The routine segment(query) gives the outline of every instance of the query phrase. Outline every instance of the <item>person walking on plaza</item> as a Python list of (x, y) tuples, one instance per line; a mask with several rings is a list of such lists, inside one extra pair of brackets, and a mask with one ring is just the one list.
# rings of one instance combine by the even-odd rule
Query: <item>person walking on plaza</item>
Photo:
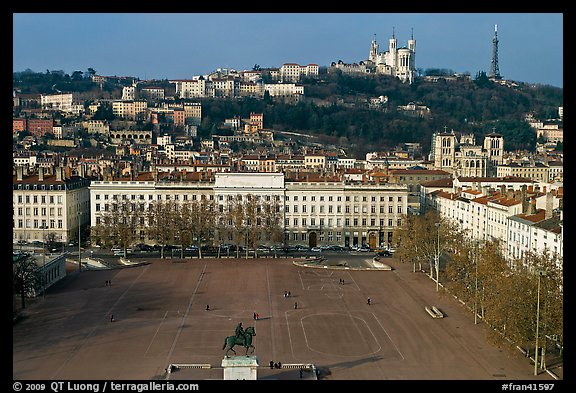
[(208, 303), (206, 306), (206, 311), (209, 311), (210, 310), (209, 305)]
[(297, 309), (298, 307), (297, 302), (295, 302), (294, 305), (294, 309)]
[(253, 319), (256, 320), (257, 319), (257, 315), (255, 311), (253, 314)]
[(367, 304), (370, 305), (371, 305), (371, 300), (369, 297), (367, 300)]

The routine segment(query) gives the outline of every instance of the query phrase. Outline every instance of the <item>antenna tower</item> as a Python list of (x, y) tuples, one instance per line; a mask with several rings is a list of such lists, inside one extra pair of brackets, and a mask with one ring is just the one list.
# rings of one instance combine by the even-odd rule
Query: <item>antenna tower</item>
[(495, 29), (493, 41), (493, 51), (491, 65), (491, 71), (489, 76), (493, 78), (498, 80), (502, 79), (502, 76), (500, 75), (498, 61), (498, 44), (497, 29), (497, 25), (495, 25)]

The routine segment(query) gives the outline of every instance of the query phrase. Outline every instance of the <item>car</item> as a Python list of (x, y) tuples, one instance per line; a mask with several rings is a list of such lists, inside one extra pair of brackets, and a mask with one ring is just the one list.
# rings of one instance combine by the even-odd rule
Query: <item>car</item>
[(362, 246), (356, 251), (363, 252), (369, 252), (370, 250), (370, 248), (366, 246)]
[(310, 250), (310, 251), (315, 252), (320, 252), (323, 250), (319, 247), (312, 247)]
[(113, 255), (116, 256), (124, 256), (124, 251), (122, 250), (117, 250), (113, 252)]

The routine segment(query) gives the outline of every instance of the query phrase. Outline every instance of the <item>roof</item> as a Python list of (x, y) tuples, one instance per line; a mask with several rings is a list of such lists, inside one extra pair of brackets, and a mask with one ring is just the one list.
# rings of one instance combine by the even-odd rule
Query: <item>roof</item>
[(450, 173), (447, 172), (442, 170), (417, 169), (416, 169), (392, 169), (390, 172), (393, 174), (410, 174), (431, 175), (445, 175), (450, 176)]
[(451, 178), (445, 178), (443, 179), (438, 179), (422, 183), (421, 185), (425, 187), (452, 187), (453, 185), (453, 179)]

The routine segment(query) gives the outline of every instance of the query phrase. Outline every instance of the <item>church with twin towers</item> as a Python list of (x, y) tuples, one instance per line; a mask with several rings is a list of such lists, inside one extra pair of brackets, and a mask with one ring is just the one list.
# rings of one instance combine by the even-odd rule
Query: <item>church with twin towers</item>
[(411, 32), (411, 36), (407, 43), (407, 47), (398, 47), (393, 27), (392, 37), (389, 39), (388, 50), (381, 53), (375, 35), (372, 41), (368, 60), (366, 61), (366, 65), (370, 67), (375, 67), (376, 74), (382, 74), (394, 76), (405, 82), (413, 83), (415, 74), (415, 50), (416, 42), (413, 36), (413, 29)]

